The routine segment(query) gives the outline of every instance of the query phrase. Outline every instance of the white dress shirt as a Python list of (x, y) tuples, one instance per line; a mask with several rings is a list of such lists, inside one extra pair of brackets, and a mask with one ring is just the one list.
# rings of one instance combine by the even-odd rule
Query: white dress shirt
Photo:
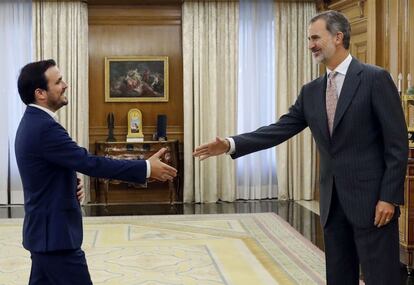
[[(337, 95), (338, 97), (339, 98), (347, 71), (352, 60), (352, 57), (349, 53), (348, 55), (344, 61), (342, 62), (333, 70), (337, 72), (337, 74), (334, 78), (336, 85), (336, 89), (338, 93)], [(327, 68), (326, 69), (327, 75), (328, 75), (333, 71)]]
[(56, 113), (42, 106), (35, 104), (29, 104), (29, 106), (37, 108), (45, 112), (49, 115), (57, 122), (58, 122), (58, 117)]
[[(49, 115), (57, 122), (58, 122), (58, 117), (56, 113), (42, 106), (35, 104), (29, 104), (29, 106), (37, 108), (45, 112)], [(151, 166), (149, 161), (147, 159), (146, 162), (147, 169), (146, 174), (146, 178), (149, 178), (151, 174)]]
[[(335, 77), (334, 79), (336, 84), (336, 87), (338, 94), (337, 93), (338, 98), (339, 98), (347, 71), (352, 60), (352, 57), (349, 53), (348, 56), (336, 67), (334, 71), (338, 73)], [(235, 153), (236, 149), (235, 147), (235, 143), (233, 139), (229, 137), (225, 138), (228, 140), (230, 144), (230, 148), (228, 152), (226, 154), (230, 155), (234, 153)], [(328, 75), (333, 71), (327, 68), (326, 69), (327, 75)]]

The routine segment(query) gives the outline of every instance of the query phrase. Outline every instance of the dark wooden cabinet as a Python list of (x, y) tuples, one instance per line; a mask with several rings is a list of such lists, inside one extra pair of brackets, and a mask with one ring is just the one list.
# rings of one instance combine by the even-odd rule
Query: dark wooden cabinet
[[(163, 182), (147, 179), (147, 183), (141, 184), (133, 183), (111, 179), (95, 179), (95, 201), (98, 203), (104, 200), (105, 204), (112, 202), (116, 203), (145, 202), (168, 202), (171, 204), (176, 203), (179, 190), (179, 174), (173, 181)], [(179, 170), (178, 141), (174, 141), (164, 141), (126, 142), (96, 142), (95, 147), (96, 155), (108, 157), (115, 159), (147, 159), (164, 147), (168, 148), (161, 160)]]
[(412, 273), (414, 266), (414, 201), (414, 148), (410, 146), (406, 179), (405, 182), (405, 205), (400, 207), (401, 213), (399, 221), (400, 238), (401, 260), (402, 263), (406, 264), (408, 272)]
[(405, 115), (409, 137), (409, 153), (406, 177), (404, 188), (404, 194), (405, 204), (400, 207), (401, 213), (399, 221), (400, 239), (400, 252), (401, 262), (405, 264), (409, 273), (413, 273), (414, 263), (414, 190), (414, 143), (412, 139), (414, 136), (414, 95), (403, 94), (401, 97), (403, 110)]

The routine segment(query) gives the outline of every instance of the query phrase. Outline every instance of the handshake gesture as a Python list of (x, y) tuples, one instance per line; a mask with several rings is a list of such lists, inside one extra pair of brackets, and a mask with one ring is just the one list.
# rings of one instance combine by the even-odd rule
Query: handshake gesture
[(194, 158), (195, 157), (199, 157), (201, 161), (212, 156), (217, 156), (225, 153), (229, 151), (230, 149), (230, 144), (228, 140), (227, 139), (223, 139), (219, 137), (215, 137), (217, 138), (213, 141), (209, 143), (203, 144), (197, 147), (193, 153)]
[(151, 170), (150, 178), (152, 178), (161, 181), (168, 181), (166, 180), (172, 181), (175, 176), (176, 178), (177, 172), (177, 170), (169, 165), (161, 161), (162, 158), (167, 150), (166, 148), (161, 148), (158, 152), (151, 156), (148, 160), (150, 162)]

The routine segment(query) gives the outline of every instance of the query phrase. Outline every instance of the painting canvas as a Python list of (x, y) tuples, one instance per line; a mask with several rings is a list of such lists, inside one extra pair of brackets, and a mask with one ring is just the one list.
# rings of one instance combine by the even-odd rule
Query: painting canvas
[(168, 102), (168, 57), (164, 56), (129, 56), (127, 57), (105, 57), (105, 102)]

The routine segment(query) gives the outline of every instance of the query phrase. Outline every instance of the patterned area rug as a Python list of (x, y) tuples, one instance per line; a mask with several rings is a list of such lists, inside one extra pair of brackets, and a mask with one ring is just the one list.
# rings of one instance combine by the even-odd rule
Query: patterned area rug
[[(147, 216), (104, 217), (88, 217), (84, 219), (85, 236), (83, 245), (94, 284), (117, 285), (159, 285), (163, 284), (208, 285), (231, 284), (237, 285), (282, 284), (325, 284), (325, 269), (323, 252), (299, 234), (285, 221), (272, 212), (253, 214)], [(21, 241), (22, 219), (0, 220), (0, 285), (28, 284), (30, 270), (30, 262), (29, 253), (22, 248)]]

